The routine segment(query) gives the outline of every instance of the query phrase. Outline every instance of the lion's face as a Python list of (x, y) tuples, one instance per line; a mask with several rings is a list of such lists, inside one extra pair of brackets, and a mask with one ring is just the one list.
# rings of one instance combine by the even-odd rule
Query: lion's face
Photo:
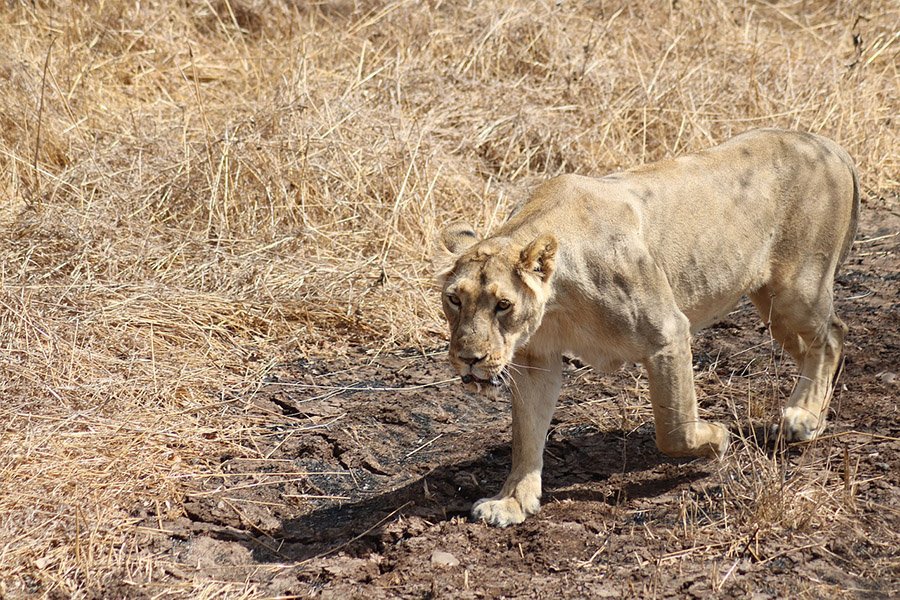
[(479, 391), (492, 393), (502, 385), (505, 369), (510, 364), (517, 348), (524, 344), (539, 326), (550, 294), (550, 284), (557, 245), (552, 235), (543, 235), (524, 247), (507, 238), (499, 237), (481, 241), (470, 228), (455, 226), (444, 232), (442, 240), (449, 268), (439, 275), (442, 282), (442, 306), (451, 331), (449, 355), (452, 364), (465, 384)]

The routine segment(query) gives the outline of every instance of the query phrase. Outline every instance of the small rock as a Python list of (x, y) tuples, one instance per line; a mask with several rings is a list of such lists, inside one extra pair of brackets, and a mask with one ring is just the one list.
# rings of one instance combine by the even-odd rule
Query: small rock
[(883, 372), (880, 376), (883, 382), (890, 385), (898, 382), (898, 378), (896, 374), (892, 372)]
[(447, 567), (453, 567), (457, 566), (461, 563), (453, 554), (438, 550), (434, 550), (431, 557), (432, 564), (436, 566)]

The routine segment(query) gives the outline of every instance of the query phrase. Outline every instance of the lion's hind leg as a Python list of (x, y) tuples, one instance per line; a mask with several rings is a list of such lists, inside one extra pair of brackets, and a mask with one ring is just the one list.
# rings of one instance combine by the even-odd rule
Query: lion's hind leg
[(817, 286), (811, 286), (805, 290), (800, 285), (784, 286), (769, 285), (750, 295), (765, 322), (769, 324), (773, 336), (797, 362), (800, 374), (783, 412), (780, 425), (782, 434), (787, 441), (809, 440), (818, 436), (825, 428), (828, 407), (833, 389), (833, 378), (839, 366), (847, 327), (835, 314), (833, 308), (831, 274)]

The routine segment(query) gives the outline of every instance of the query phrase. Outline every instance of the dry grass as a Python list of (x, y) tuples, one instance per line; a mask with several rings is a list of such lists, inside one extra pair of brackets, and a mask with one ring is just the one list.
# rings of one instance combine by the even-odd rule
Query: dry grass
[[(822, 132), (843, 144), (857, 160), (869, 196), (897, 190), (899, 8), (891, 2), (733, 2), (682, 0), (670, 8), (654, 2), (426, 2), (217, 0), (68, 2), (6, 0), (0, 8), (0, 375), (3, 431), (0, 452), (0, 595), (40, 589), (79, 595), (113, 578), (153, 579), (152, 558), (134, 548), (133, 516), (143, 503), (177, 516), (182, 495), (179, 475), (203, 469), (225, 450), (253, 455), (251, 438), (263, 425), (246, 416), (243, 401), (273, 365), (296, 353), (329, 354), (363, 343), (377, 349), (435, 344), (444, 330), (429, 289), (428, 252), (437, 227), (462, 216), (490, 229), (534, 182), (562, 171), (595, 174), (705, 146), (754, 126), (774, 125)], [(229, 590), (226, 584), (200, 581), (169, 594), (199, 597)]]

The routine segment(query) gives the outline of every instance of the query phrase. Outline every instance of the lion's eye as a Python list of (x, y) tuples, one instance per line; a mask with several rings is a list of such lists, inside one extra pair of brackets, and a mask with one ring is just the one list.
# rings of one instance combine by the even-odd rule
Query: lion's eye
[(511, 307), (511, 302), (506, 299), (501, 299), (496, 306), (496, 311), (499, 312), (505, 311)]
[(447, 298), (448, 302), (454, 306), (460, 307), (461, 303), (459, 297), (454, 294), (447, 294)]

